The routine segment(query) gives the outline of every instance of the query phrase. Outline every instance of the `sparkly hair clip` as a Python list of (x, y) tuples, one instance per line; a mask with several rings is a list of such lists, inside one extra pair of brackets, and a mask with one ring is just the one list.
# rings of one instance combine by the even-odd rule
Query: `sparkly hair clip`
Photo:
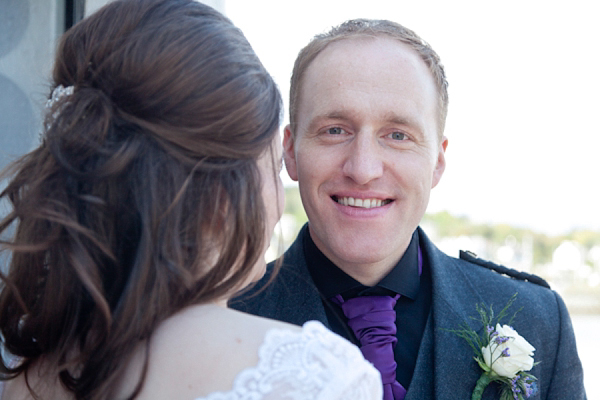
[(62, 85), (58, 85), (52, 92), (51, 98), (47, 100), (46, 105), (46, 109), (51, 109), (54, 105), (56, 103), (66, 96), (69, 96), (73, 94), (74, 90), (74, 86), (63, 87)]
[[(52, 110), (55, 104), (60, 101), (64, 98), (72, 95), (74, 91), (74, 86), (63, 87), (62, 85), (59, 85), (52, 91), (51, 98), (47, 100), (46, 105), (46, 110)], [(57, 118), (64, 107), (63, 103), (58, 109), (54, 111), (50, 117), (44, 122), (44, 126), (46, 131), (50, 129), (53, 123)], [(43, 139), (43, 134), (40, 134), (40, 141), (44, 140)]]

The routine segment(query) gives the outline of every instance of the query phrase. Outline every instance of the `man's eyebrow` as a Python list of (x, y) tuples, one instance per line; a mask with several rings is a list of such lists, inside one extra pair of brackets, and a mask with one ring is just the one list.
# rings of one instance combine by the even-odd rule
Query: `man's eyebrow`
[[(309, 127), (309, 131), (314, 131), (324, 121), (332, 120), (335, 121), (351, 121), (356, 117), (352, 112), (344, 110), (333, 110), (333, 111), (315, 116), (310, 122)], [(418, 130), (422, 130), (422, 125), (412, 118), (392, 112), (389, 112), (384, 114), (381, 119), (389, 124), (410, 127)]]
[(340, 110), (335, 110), (325, 114), (317, 115), (314, 120), (333, 119), (350, 119), (352, 115), (352, 113), (348, 111)]
[(347, 120), (351, 119), (351, 113), (346, 111), (342, 111), (336, 110), (338, 111), (332, 111), (325, 114), (321, 114), (316, 116), (310, 121), (309, 128), (310, 130), (314, 130), (322, 121), (327, 120)]
[(423, 135), (424, 129), (423, 122), (418, 119), (415, 119), (410, 116), (406, 116), (400, 115), (396, 113), (388, 113), (384, 116), (384, 120), (388, 122), (387, 123), (398, 126), (405, 127), (410, 130), (414, 135), (418, 134)]
[(404, 125), (413, 126), (417, 126), (416, 122), (413, 119), (402, 116), (395, 113), (389, 113), (385, 114), (383, 119), (388, 122), (393, 124)]

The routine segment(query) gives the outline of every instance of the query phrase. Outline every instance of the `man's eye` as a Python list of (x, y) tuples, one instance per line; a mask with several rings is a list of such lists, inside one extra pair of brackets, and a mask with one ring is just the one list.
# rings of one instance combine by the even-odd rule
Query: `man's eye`
[(327, 133), (333, 135), (338, 135), (343, 133), (343, 129), (339, 127), (335, 127), (327, 129)]
[(392, 139), (397, 140), (405, 140), (407, 135), (401, 132), (394, 132), (390, 135)]

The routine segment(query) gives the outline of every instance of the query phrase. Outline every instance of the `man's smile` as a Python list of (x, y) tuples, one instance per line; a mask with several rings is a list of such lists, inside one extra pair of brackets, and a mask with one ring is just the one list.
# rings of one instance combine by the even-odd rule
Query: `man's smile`
[(332, 196), (333, 200), (342, 205), (363, 208), (372, 208), (384, 206), (388, 204), (393, 201), (391, 199), (387, 199), (383, 200), (374, 198), (369, 199), (369, 198), (365, 199), (350, 197), (344, 197)]

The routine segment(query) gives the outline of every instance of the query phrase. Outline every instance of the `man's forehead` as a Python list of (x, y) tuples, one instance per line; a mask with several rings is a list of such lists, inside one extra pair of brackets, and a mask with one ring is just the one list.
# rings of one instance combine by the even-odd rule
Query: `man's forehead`
[(437, 94), (434, 81), (426, 65), (410, 47), (395, 39), (370, 37), (366, 38), (348, 39), (333, 43), (316, 58), (307, 69), (301, 87), (298, 105), (298, 112), (308, 111), (314, 117), (335, 116), (348, 117), (347, 112), (364, 112), (377, 113), (380, 119), (395, 120), (403, 120), (407, 118), (401, 109), (412, 108), (414, 103), (422, 105)]
[[(385, 91), (389, 87), (388, 83), (395, 84), (401, 79), (401, 75), (412, 74), (419, 70), (424, 71), (431, 77), (431, 83), (435, 86), (433, 78), (424, 62), (412, 48), (399, 40), (387, 37), (367, 37), (361, 36), (339, 40), (330, 44), (320, 53), (314, 59), (306, 69), (300, 86), (299, 100), (302, 101), (305, 92), (317, 89), (323, 89), (324, 85), (333, 89), (337, 86), (346, 85), (354, 90), (374, 91), (378, 90)], [(373, 86), (373, 82), (380, 83), (377, 87)], [(311, 101), (315, 99), (304, 99)]]
[(399, 58), (406, 63), (411, 64), (421, 64), (426, 67), (424, 62), (419, 55), (412, 47), (398, 39), (386, 36), (353, 36), (337, 40), (327, 45), (314, 59), (307, 67), (307, 73), (312, 69), (322, 67), (324, 63), (332, 62), (334, 66), (342, 66), (350, 62), (359, 63), (368, 63), (374, 59), (379, 61), (390, 62), (394, 58), (397, 62)]

